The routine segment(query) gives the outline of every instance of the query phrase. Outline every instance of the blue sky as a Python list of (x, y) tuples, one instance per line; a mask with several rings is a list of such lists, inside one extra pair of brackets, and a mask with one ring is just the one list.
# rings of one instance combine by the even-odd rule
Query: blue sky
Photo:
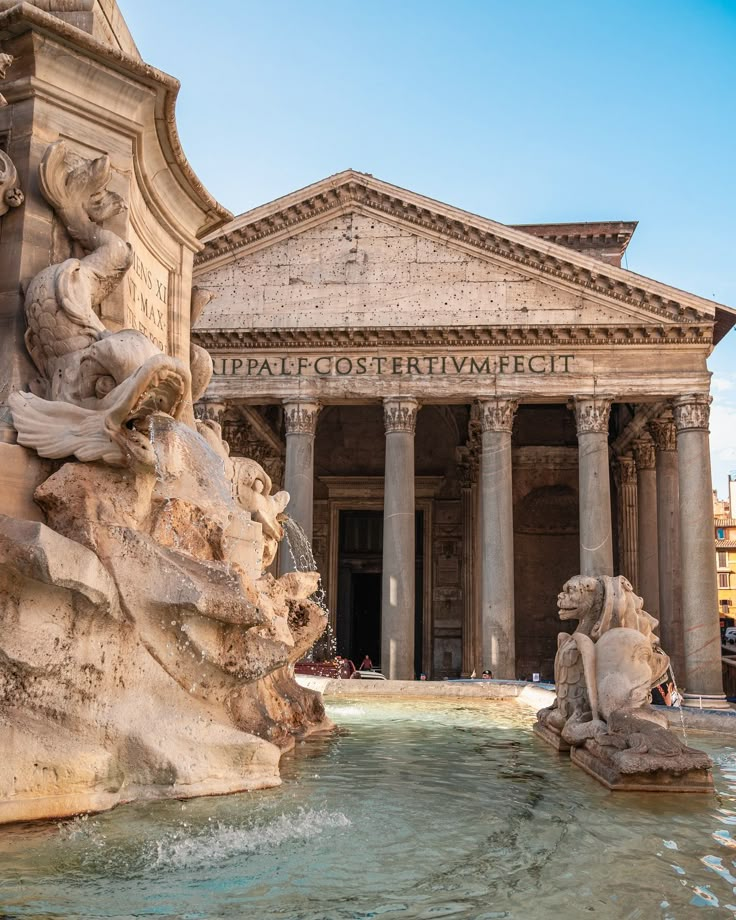
[[(504, 223), (610, 219), (640, 221), (627, 255), (629, 269), (736, 307), (736, 179), (736, 0), (621, 0), (617, 3), (468, 0), (365, 0), (361, 3), (326, 0), (212, 0), (207, 4), (175, 0), (117, 0), (145, 60), (182, 80), (177, 119), (185, 152), (204, 184), (235, 214), (349, 167)], [(736, 331), (714, 353), (712, 436), (714, 485), (725, 495), (728, 470), (736, 470)]]

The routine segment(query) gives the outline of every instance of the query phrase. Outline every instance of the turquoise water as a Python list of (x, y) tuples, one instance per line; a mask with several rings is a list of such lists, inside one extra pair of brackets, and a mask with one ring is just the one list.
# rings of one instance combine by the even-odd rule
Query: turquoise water
[(633, 920), (736, 917), (736, 748), (702, 735), (689, 739), (715, 756), (717, 796), (611, 794), (531, 735), (532, 714), (509, 703), (458, 704), (380, 703), (330, 705), (329, 713), (342, 729), (336, 737), (302, 745), (283, 762), (283, 785), (276, 790), (224, 797), (122, 807), (109, 813), (41, 826), (0, 829), (0, 918), (230, 918), (322, 920), (433, 920), (444, 917), (524, 920), (610, 918)]

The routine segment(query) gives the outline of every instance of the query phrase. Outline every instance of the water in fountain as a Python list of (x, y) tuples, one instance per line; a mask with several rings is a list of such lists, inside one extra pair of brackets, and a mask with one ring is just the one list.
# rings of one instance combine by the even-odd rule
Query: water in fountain
[(679, 711), (681, 726), (684, 742), (688, 745), (688, 739), (685, 725), (682, 702), (683, 702), (683, 695), (679, 690), (675, 676), (674, 669), (670, 662), (669, 672), (678, 701), (675, 705)]
[[(283, 524), (285, 541), (288, 547), (293, 566), (296, 571), (314, 572), (318, 571), (310, 540), (301, 526), (288, 515), (284, 515)], [(312, 661), (315, 647), (319, 644), (324, 649), (326, 658), (333, 658), (336, 653), (336, 641), (329, 620), (329, 612), (326, 602), (326, 594), (320, 579), (319, 587), (310, 599), (322, 609), (328, 621), (325, 631), (322, 636), (309, 651), (305, 657)]]

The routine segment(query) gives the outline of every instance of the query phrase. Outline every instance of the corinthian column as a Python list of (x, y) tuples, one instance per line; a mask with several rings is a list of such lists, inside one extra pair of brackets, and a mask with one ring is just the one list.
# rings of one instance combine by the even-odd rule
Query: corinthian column
[[(313, 526), (314, 443), (319, 405), (316, 401), (297, 397), (284, 399), (284, 417), (286, 437), (286, 448), (284, 478), (284, 487), (291, 497), (286, 512), (303, 530), (307, 537), (311, 542)], [(281, 545), (279, 568), (282, 574), (294, 570), (294, 563), (290, 551)]]
[(678, 468), (678, 458), (675, 428), (671, 413), (667, 411), (662, 417), (649, 421), (649, 429), (656, 448), (656, 469), (658, 548), (660, 637), (662, 646), (670, 657), (676, 677), (683, 674), (684, 666), (681, 604), (680, 530)]
[(458, 468), (460, 477), (462, 522), (463, 532), (462, 555), (463, 622), (462, 641), (462, 660), (461, 675), (468, 678), (475, 668), (476, 647), (477, 641), (476, 629), (474, 579), (474, 548), (476, 523), (475, 502), (473, 483), (473, 462), (468, 448), (459, 448)]
[(682, 559), (682, 613), (684, 640), (684, 679), (686, 703), (708, 707), (727, 708), (723, 692), (719, 619), (713, 535), (712, 492), (708, 425), (711, 398), (706, 392), (677, 397), (673, 402), (679, 460), (680, 532)]
[(579, 450), (579, 509), (580, 531), (580, 562), (581, 574), (586, 576), (613, 575), (613, 555), (608, 438), (611, 396), (577, 396), (574, 400)]
[(636, 459), (638, 511), (638, 577), (637, 592), (644, 598), (644, 609), (659, 620), (659, 589), (657, 515), (657, 493), (654, 444), (650, 437), (644, 437), (636, 440), (633, 445)]
[(511, 438), (514, 415), (519, 401), (515, 399), (494, 398), (480, 400), (481, 442), (480, 477), (481, 534), (481, 637), (482, 667), (490, 669), (496, 678), (511, 679), (516, 678), (514, 585), (512, 478)]
[(638, 590), (638, 520), (636, 463), (633, 457), (626, 455), (618, 457), (616, 465), (616, 475), (618, 491), (618, 522), (620, 573), (630, 581), (636, 590)]
[(414, 441), (418, 402), (413, 397), (391, 397), (384, 399), (384, 419), (386, 435), (385, 464), (381, 633), (381, 662), (383, 673), (387, 678), (409, 680), (414, 679), (415, 565), (415, 514)]

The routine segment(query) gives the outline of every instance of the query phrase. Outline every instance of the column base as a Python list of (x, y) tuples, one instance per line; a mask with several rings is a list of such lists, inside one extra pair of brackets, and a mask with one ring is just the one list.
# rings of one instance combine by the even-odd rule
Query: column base
[(689, 708), (723, 710), (729, 710), (733, 707), (726, 699), (725, 694), (715, 694), (713, 695), (689, 693), (685, 692), (683, 696), (683, 707)]

